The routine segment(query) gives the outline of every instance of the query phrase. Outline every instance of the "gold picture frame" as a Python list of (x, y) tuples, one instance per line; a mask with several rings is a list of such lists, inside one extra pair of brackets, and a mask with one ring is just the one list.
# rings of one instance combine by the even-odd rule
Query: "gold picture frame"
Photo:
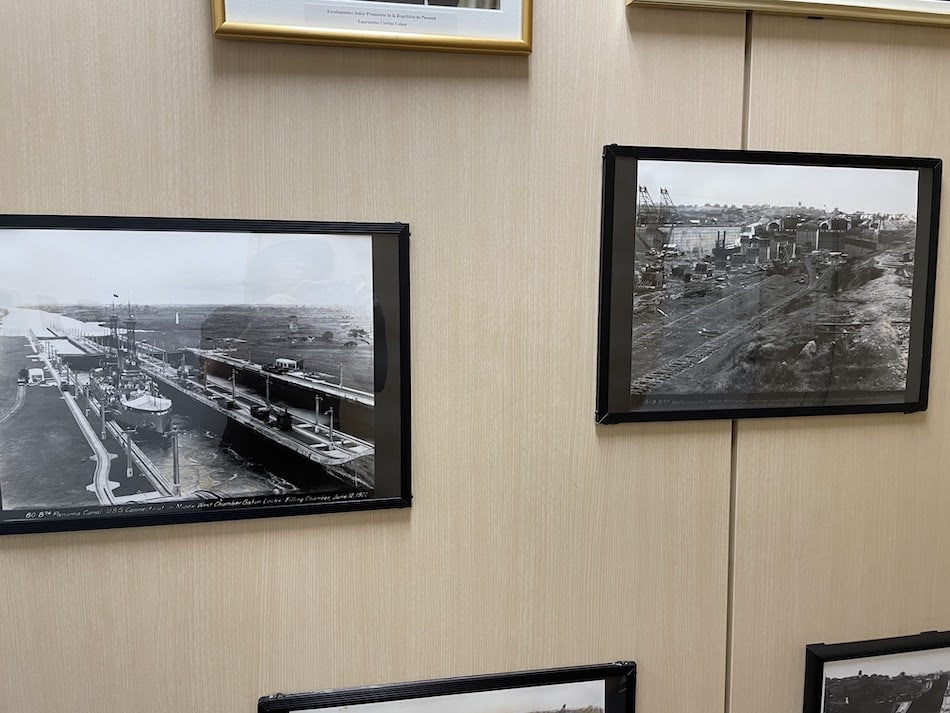
[(284, 0), (276, 3), (265, 0), (212, 0), (214, 36), (225, 39), (305, 43), (337, 46), (520, 55), (530, 54), (532, 46), (532, 0)]
[(797, 15), (820, 18), (837, 18), (906, 23), (921, 25), (950, 25), (950, 4), (944, 0), (626, 0), (626, 5), (640, 5), (687, 9), (710, 10), (756, 11), (770, 14)]

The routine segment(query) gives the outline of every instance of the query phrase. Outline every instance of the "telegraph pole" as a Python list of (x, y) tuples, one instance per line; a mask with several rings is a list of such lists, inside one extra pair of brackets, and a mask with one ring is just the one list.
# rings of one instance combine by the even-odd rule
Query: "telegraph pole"
[(132, 461), (132, 445), (130, 431), (125, 431), (126, 441), (127, 460), (126, 477), (131, 478), (133, 474)]
[(180, 497), (181, 493), (179, 444), (179, 435), (178, 431), (172, 431), (173, 441), (173, 493), (176, 497)]

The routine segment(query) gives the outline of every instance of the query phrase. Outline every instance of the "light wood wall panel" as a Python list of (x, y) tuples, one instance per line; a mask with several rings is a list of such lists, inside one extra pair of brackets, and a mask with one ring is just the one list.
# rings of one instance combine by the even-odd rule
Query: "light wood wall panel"
[(486, 57), (214, 41), (208, 0), (131, 3), (114, 0), (7, 0), (0, 4), (0, 212), (20, 212), (387, 220), (411, 222), (414, 507), (405, 511), (3, 538), (0, 548), (0, 708), (78, 713), (105, 710), (251, 712), (257, 696), (265, 693), (630, 658), (641, 662), (640, 704), (654, 713), (711, 710), (723, 702), (730, 435), (728, 422), (595, 428), (593, 414), (601, 146), (612, 141), (739, 147), (744, 28), (742, 16), (625, 10), (620, 2), (543, 1), (536, 10), (534, 54), (530, 58)]
[[(804, 645), (821, 641), (831, 642), (897, 635), (950, 626), (950, 572), (945, 565), (950, 551), (950, 524), (943, 506), (950, 497), (948, 429), (950, 425), (950, 333), (947, 329), (949, 249), (944, 244), (939, 257), (930, 409), (926, 413), (739, 422), (737, 441), (735, 564), (731, 713), (791, 713), (801, 710)], [(946, 30), (929, 28), (797, 18), (757, 17), (753, 20), (749, 148), (941, 156), (950, 153), (950, 100), (945, 79), (950, 60)], [(946, 234), (947, 208), (940, 215)]]

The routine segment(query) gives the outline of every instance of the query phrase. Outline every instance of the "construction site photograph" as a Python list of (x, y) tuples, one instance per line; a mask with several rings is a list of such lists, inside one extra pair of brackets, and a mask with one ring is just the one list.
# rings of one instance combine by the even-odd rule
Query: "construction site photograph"
[(609, 267), (625, 289), (613, 286), (611, 364), (617, 364), (623, 336), (617, 317), (629, 335), (629, 362), (623, 361), (625, 374), (613, 369), (613, 403), (624, 388), (629, 411), (646, 415), (663, 411), (676, 417), (730, 415), (768, 415), (775, 410), (919, 410), (925, 405), (931, 322), (936, 220), (932, 198), (933, 175), (921, 176), (921, 167), (798, 164), (783, 162), (653, 159), (639, 158), (615, 198), (614, 219), (609, 239), (620, 262)]
[(805, 710), (809, 713), (944, 713), (950, 709), (950, 648), (939, 648), (825, 661), (821, 672), (820, 691), (820, 708), (813, 705), (814, 701), (806, 700)]

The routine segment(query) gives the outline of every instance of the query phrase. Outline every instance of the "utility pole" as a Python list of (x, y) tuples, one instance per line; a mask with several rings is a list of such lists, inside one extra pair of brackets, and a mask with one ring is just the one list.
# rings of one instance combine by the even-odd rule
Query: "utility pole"
[(132, 452), (131, 431), (125, 431), (126, 441), (127, 462), (126, 475), (127, 478), (131, 478), (133, 474), (132, 463)]
[(334, 422), (333, 420), (334, 414), (332, 406), (328, 411), (329, 419), (329, 440), (332, 447), (334, 440)]
[(179, 443), (179, 435), (178, 431), (172, 431), (173, 441), (173, 493), (176, 497), (180, 497), (181, 493)]
[(321, 399), (319, 395), (315, 395), (315, 434), (319, 431), (319, 427), (320, 405)]

